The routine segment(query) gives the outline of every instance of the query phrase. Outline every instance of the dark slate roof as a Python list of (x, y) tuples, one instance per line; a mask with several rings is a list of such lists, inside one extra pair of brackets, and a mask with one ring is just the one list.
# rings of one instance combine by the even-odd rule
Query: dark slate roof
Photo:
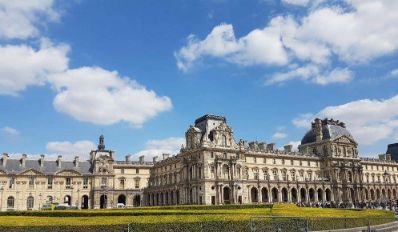
[(391, 155), (392, 159), (398, 161), (398, 143), (393, 143), (395, 144), (390, 144), (389, 143), (388, 148), (386, 153)]
[(207, 115), (204, 115), (200, 117), (195, 120), (195, 124), (197, 124), (208, 119), (222, 120), (223, 121), (226, 123), (226, 118), (223, 116), (209, 114), (205, 114)]
[[(347, 129), (343, 127), (338, 125), (334, 125), (326, 124), (327, 125), (322, 125), (322, 128), (323, 140), (333, 140), (339, 137), (344, 136), (345, 136), (353, 140), (354, 140), (353, 136), (349, 133)], [(312, 143), (316, 141), (316, 136), (315, 129), (313, 128), (307, 132), (301, 141), (301, 145), (302, 144)]]
[(79, 161), (78, 166), (79, 167), (75, 167), (74, 161), (61, 161), (61, 167), (59, 168), (56, 161), (44, 161), (43, 167), (40, 166), (39, 160), (25, 159), (25, 167), (22, 167), (20, 159), (7, 159), (6, 166), (0, 165), (0, 170), (10, 174), (16, 174), (32, 169), (36, 170), (43, 173), (47, 175), (52, 175), (60, 171), (65, 170), (74, 170), (84, 175), (86, 174), (90, 174), (90, 169), (91, 165), (89, 161)]

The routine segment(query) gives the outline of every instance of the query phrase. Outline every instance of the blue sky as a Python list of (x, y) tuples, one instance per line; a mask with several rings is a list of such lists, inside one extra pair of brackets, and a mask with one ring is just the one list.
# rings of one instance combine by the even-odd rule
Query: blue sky
[(40, 1), (0, 1), (0, 151), (10, 153), (44, 154), (72, 157), (77, 154), (83, 156), (95, 145), (100, 134), (104, 134), (107, 147), (116, 151), (120, 160), (127, 154), (152, 156), (164, 152), (176, 152), (184, 141), (184, 133), (197, 117), (207, 113), (224, 115), (234, 130), (236, 139), (276, 142), (279, 148), (288, 143), (297, 144), (308, 129), (310, 121), (315, 117), (331, 117), (344, 121), (359, 143), (362, 156), (374, 155), (385, 152), (387, 144), (398, 141), (398, 40), (398, 13), (398, 4), (391, 1), (355, 1), (290, 0), (244, 1), (224, 0), (202, 1), (58, 1), (44, 0)]

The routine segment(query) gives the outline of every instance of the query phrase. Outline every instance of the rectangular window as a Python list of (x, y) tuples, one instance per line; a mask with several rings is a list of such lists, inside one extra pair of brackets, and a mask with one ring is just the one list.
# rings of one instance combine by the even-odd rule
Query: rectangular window
[(9, 188), (12, 189), (14, 188), (15, 182), (15, 178), (14, 177), (10, 177), (9, 182)]
[(88, 177), (84, 177), (83, 180), (83, 189), (87, 189), (88, 187)]
[(253, 162), (256, 163), (257, 163), (257, 158), (255, 157), (253, 157)]
[(139, 174), (139, 170), (140, 169), (136, 168), (136, 174)]
[(34, 177), (29, 177), (29, 188), (32, 189), (34, 188), (34, 179), (35, 181)]
[(69, 189), (71, 188), (71, 178), (67, 177), (66, 180), (66, 188)]
[(121, 172), (121, 174), (124, 174), (124, 169), (122, 167)]
[(101, 180), (101, 187), (106, 187), (107, 185), (107, 178), (106, 177), (102, 177)]
[(53, 178), (52, 177), (48, 177), (48, 181), (47, 186), (48, 189), (52, 189), (53, 182)]
[(136, 189), (140, 188), (140, 179), (135, 179), (135, 187)]
[(263, 158), (263, 163), (266, 163), (266, 158)]
[(124, 189), (125, 185), (125, 179), (120, 179), (120, 188), (123, 189)]

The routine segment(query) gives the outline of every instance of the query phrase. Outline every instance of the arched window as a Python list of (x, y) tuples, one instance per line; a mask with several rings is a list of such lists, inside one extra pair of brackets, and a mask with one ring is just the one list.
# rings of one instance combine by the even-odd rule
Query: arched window
[(27, 209), (32, 209), (34, 206), (34, 198), (31, 196), (30, 195), (27, 199)]
[(7, 208), (11, 208), (10, 209), (14, 208), (15, 200), (15, 198), (11, 196), (9, 198), (8, 196), (7, 203)]
[(222, 135), (222, 146), (227, 146), (227, 139), (225, 135)]

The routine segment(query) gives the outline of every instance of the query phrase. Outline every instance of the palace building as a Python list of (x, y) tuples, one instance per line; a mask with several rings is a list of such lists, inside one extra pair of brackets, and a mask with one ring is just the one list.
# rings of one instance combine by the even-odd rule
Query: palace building
[(170, 157), (164, 154), (161, 162), (154, 158), (154, 165), (150, 170), (150, 174), (148, 186), (144, 191), (144, 204), (149, 205), (198, 204), (212, 205), (225, 204), (242, 204), (282, 202), (290, 202), (305, 203), (318, 202), (351, 203), (397, 200), (398, 182), (398, 163), (392, 159), (390, 154), (379, 155), (379, 159), (363, 158), (358, 156), (357, 143), (342, 122), (326, 119), (315, 119), (309, 131), (305, 134), (297, 151), (293, 151), (291, 145), (287, 145), (281, 150), (277, 149), (274, 143), (236, 141), (232, 129), (228, 124), (225, 117), (213, 115), (205, 115), (196, 120), (194, 126), (190, 126), (185, 134), (186, 144), (177, 155)]
[(101, 134), (97, 151), (91, 151), (89, 160), (81, 160), (77, 157), (71, 161), (63, 160), (61, 155), (55, 160), (47, 160), (43, 154), (39, 159), (29, 159), (25, 154), (19, 159), (11, 159), (8, 154), (3, 154), (0, 165), (0, 211), (13, 210), (36, 210), (41, 208), (45, 204), (55, 203), (64, 204), (82, 209), (95, 208), (115, 208), (119, 202), (127, 206), (141, 206), (143, 189), (147, 186), (149, 175), (149, 170), (152, 166), (152, 162), (145, 162), (144, 157), (140, 157), (139, 161), (130, 161), (127, 155), (125, 161), (115, 161), (115, 151), (105, 149), (104, 137)]
[(232, 128), (228, 125), (225, 117), (213, 115), (203, 115), (185, 133), (186, 143), (176, 155), (163, 154), (161, 161), (154, 157), (152, 162), (145, 161), (142, 155), (138, 161), (131, 161), (128, 155), (124, 161), (117, 161), (115, 151), (105, 149), (104, 137), (100, 135), (98, 149), (91, 151), (89, 160), (80, 160), (77, 156), (72, 160), (63, 160), (62, 156), (52, 160), (43, 155), (35, 159), (22, 155), (18, 160), (4, 153), (0, 160), (0, 210), (36, 210), (51, 203), (65, 204), (82, 209), (114, 208), (122, 204), (126, 207), (189, 204), (217, 205), (222, 204), (250, 204), (280, 202), (310, 203), (315, 202), (353, 203), (366, 202), (380, 202), (398, 199), (398, 164), (395, 160), (397, 144), (393, 144), (388, 147), (388, 152), (395, 154), (392, 159), (391, 153), (379, 155), (378, 159), (364, 158), (358, 156), (357, 143), (342, 122), (326, 119), (315, 119), (309, 131), (305, 134), (297, 151), (293, 151), (292, 145), (287, 145), (282, 149), (277, 149), (275, 143), (236, 141)]

